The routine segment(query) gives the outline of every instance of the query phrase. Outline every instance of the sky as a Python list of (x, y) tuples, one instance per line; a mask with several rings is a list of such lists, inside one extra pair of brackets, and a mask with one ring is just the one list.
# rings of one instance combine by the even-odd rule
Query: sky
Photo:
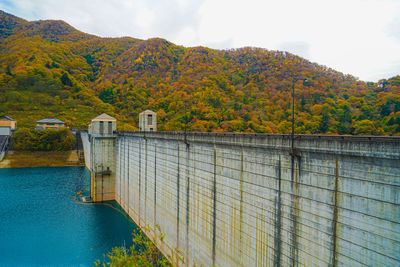
[(400, 0), (0, 0), (0, 9), (28, 20), (61, 19), (81, 31), (104, 37), (114, 37), (129, 36), (142, 39), (157, 37), (166, 39), (176, 44), (187, 47), (196, 46), (204, 46), (217, 49), (226, 49), (250, 46), (290, 52), (317, 63), (354, 76), (365, 81), (377, 81), (384, 78), (389, 78), (400, 74)]

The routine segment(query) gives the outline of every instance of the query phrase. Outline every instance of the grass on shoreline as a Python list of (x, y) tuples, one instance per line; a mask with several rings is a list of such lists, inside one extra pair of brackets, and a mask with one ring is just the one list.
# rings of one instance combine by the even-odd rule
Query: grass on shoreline
[(36, 167), (46, 167), (69, 166), (81, 166), (84, 164), (79, 162), (77, 151), (73, 150), (68, 151), (37, 151), (33, 152), (29, 151), (15, 151), (9, 152), (7, 156), (0, 163), (0, 168), (13, 168)]

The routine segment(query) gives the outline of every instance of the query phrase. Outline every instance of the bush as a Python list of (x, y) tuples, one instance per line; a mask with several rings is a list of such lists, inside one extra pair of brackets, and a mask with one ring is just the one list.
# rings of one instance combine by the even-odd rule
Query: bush
[(75, 138), (72, 134), (67, 128), (55, 129), (49, 129), (39, 130), (33, 129), (21, 128), (16, 131), (13, 137), (14, 143), (14, 148), (17, 150), (42, 151), (64, 151), (71, 150), (75, 141)]
[[(171, 266), (170, 262), (164, 257), (151, 240), (146, 237), (143, 233), (138, 230), (133, 232), (133, 245), (129, 249), (122, 247), (113, 248), (112, 251), (107, 254), (108, 262), (106, 263), (101, 263), (98, 259), (95, 263), (95, 266), (104, 266), (102, 267), (111, 266), (119, 266), (123, 267), (127, 266), (136, 267), (148, 267), (157, 266), (164, 267)], [(160, 241), (163, 242), (164, 236), (163, 234), (159, 238)]]

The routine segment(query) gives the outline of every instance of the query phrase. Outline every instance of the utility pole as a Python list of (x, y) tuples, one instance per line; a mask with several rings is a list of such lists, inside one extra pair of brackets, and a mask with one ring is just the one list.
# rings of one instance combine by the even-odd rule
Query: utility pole
[(297, 81), (298, 80), (293, 80), (292, 83), (292, 123), (291, 140), (291, 151), (293, 154), (294, 144), (294, 132), (295, 132), (294, 128), (295, 118), (294, 120), (295, 113), (294, 115), (295, 107), (295, 85)]

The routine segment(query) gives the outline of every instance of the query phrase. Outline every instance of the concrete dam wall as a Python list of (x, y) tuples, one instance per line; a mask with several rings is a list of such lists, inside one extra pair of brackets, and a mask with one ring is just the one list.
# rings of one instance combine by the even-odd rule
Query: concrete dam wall
[(82, 131), (80, 133), (83, 147), (84, 153), (85, 165), (90, 171), (91, 154), (90, 145), (89, 136), (87, 132)]
[(157, 245), (176, 265), (217, 266), (400, 266), (400, 137), (296, 136), (292, 150), (290, 136), (280, 135), (193, 133), (144, 132), (119, 132), (116, 137), (116, 161), (112, 170), (115, 174), (115, 199), (149, 237), (165, 234), (165, 239)]

